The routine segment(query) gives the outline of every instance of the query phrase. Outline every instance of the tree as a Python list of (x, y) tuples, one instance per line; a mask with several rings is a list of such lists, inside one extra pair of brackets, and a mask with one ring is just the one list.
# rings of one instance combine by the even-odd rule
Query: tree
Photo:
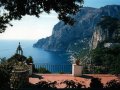
[(120, 74), (120, 46), (116, 46), (115, 48), (115, 46), (111, 48), (106, 48), (104, 47), (100, 48), (102, 47), (97, 47), (97, 48), (91, 51), (91, 57), (93, 62), (91, 62), (95, 65), (100, 66), (107, 67), (110, 69), (106, 71), (105, 69), (105, 73), (108, 73), (117, 74), (115, 75)]
[[(3, 59), (0, 60), (0, 90), (2, 89), (5, 90), (10, 90), (12, 84), (13, 88), (18, 88), (24, 86), (19, 84), (21, 84), (25, 83), (25, 78), (27, 78), (27, 75), (26, 74), (22, 75), (22, 78), (21, 75), (18, 75), (18, 77), (15, 73), (15, 71), (23, 70), (24, 71), (28, 70), (28, 66), (23, 62), (25, 62), (27, 58), (25, 56), (17, 54), (14, 55), (8, 59), (3, 58)], [(29, 60), (31, 58), (30, 56)]]
[(0, 33), (4, 32), (8, 24), (11, 26), (13, 25), (10, 24), (10, 20), (9, 20), (7, 15), (5, 13), (2, 17), (0, 14)]
[(28, 58), (23, 55), (16, 54), (12, 56), (7, 60), (11, 62), (12, 61), (16, 61), (14, 62), (18, 61), (22, 61), (20, 62), (26, 61), (26, 59)]
[(102, 81), (98, 78), (93, 78), (91, 79), (90, 88), (103, 88), (103, 83), (100, 82)]
[(13, 68), (13, 67), (10, 62), (9, 64), (8, 62), (4, 57), (2, 60), (1, 58), (0, 67), (0, 89), (6, 90), (4, 89), (10, 89), (10, 82), (11, 72)]
[(83, 0), (0, 0), (0, 9), (1, 7), (3, 12), (0, 12), (0, 15), (3, 15), (1, 16), (0, 17), (0, 31), (1, 33), (4, 32), (6, 27), (7, 27), (7, 23), (9, 24), (10, 21), (14, 19), (20, 20), (23, 16), (28, 15), (33, 15), (37, 17), (40, 17), (40, 14), (43, 12), (45, 12), (49, 14), (52, 10), (56, 12), (58, 14), (58, 18), (63, 21), (64, 21), (66, 25), (67, 23), (72, 25), (74, 23), (74, 19), (70, 17), (72, 16), (70, 15), (74, 15), (76, 12), (80, 11), (79, 10), (82, 6)]
[(30, 55), (29, 58), (26, 59), (26, 63), (29, 64), (33, 63), (33, 59)]
[(114, 79), (115, 80), (112, 80), (106, 83), (105, 88), (113, 88), (111, 89), (115, 88), (113, 89), (120, 88), (120, 82), (119, 81)]

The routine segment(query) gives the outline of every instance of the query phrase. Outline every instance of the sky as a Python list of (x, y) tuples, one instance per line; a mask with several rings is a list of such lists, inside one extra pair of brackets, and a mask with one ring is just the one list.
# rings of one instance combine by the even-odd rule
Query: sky
[[(47, 15), (49, 14), (43, 13), (40, 18), (38, 18), (34, 16), (26, 16), (24, 17), (20, 20), (11, 21), (12, 25), (14, 26), (10, 27), (12, 26), (8, 26), (8, 27), (4, 33), (0, 34), (0, 40), (38, 40), (38, 39), (47, 37), (51, 35), (52, 33), (52, 32), (54, 25), (58, 23), (59, 21), (57, 17), (57, 14), (53, 11), (52, 10), (51, 14)], [(86, 7), (93, 7), (98, 8), (102, 7), (106, 5), (110, 5), (114, 4), (115, 6), (115, 4), (120, 5), (120, 0), (84, 0), (84, 4), (82, 4)]]

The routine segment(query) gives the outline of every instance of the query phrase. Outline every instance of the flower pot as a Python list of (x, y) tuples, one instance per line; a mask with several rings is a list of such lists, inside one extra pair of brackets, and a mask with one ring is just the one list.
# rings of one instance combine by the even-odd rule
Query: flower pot
[(75, 63), (76, 65), (80, 65), (80, 60), (76, 60)]

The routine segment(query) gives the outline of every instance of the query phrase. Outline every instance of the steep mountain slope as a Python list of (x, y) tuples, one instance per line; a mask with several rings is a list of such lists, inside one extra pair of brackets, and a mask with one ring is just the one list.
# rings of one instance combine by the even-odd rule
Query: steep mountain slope
[(94, 29), (94, 31), (90, 44), (90, 49), (95, 49), (97, 46), (102, 45), (106, 47), (115, 46), (120, 44), (120, 17), (116, 18), (115, 18), (108, 16), (109, 17), (104, 17), (100, 22)]
[(76, 21), (74, 25), (73, 26), (65, 25), (64, 22), (61, 21), (54, 26), (52, 34), (50, 37), (45, 38), (38, 40), (39, 41), (32, 46), (39, 48), (42, 48), (46, 50), (55, 51), (78, 51), (76, 52), (89, 49), (89, 43), (91, 40), (94, 30), (94, 29), (96, 25), (100, 20), (102, 16), (107, 16), (118, 17), (120, 13), (120, 6), (118, 5), (107, 5), (107, 6), (97, 9), (98, 8), (85, 7), (79, 12), (74, 16), (73, 16)]

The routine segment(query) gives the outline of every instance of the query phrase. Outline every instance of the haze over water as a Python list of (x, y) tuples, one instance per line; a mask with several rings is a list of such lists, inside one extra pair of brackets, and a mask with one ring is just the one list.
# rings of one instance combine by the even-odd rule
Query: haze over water
[(45, 51), (42, 49), (38, 48), (34, 48), (32, 47), (33, 45), (36, 41), (24, 40), (20, 41), (14, 40), (0, 40), (0, 58), (6, 57), (7, 58), (8, 58), (15, 54), (16, 50), (17, 47), (19, 42), (21, 43), (21, 46), (23, 50), (23, 54), (28, 57), (31, 56), (33, 57), (34, 63), (42, 63), (57, 64), (67, 64), (71, 63), (69, 61), (69, 54), (64, 52), (55, 52)]

